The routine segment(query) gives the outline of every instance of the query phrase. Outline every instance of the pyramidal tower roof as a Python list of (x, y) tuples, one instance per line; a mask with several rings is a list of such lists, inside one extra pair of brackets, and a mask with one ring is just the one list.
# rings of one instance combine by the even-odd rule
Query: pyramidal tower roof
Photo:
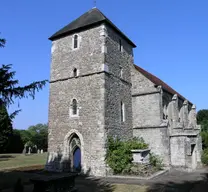
[(52, 41), (65, 36), (69, 35), (73, 33), (82, 31), (99, 25), (102, 23), (104, 23), (108, 25), (114, 29), (117, 32), (130, 44), (134, 47), (136, 47), (136, 45), (122, 32), (97, 8), (93, 8), (79, 17), (58, 31), (49, 38)]

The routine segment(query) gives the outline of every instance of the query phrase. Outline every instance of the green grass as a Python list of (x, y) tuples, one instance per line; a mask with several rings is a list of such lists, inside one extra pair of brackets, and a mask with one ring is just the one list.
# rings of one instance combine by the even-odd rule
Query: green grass
[(29, 155), (19, 154), (0, 154), (0, 170), (10, 169), (15, 168), (31, 166), (38, 165), (44, 165), (46, 163), (47, 153), (43, 153), (45, 154), (33, 154)]
[(145, 192), (147, 191), (147, 187), (146, 186), (134, 185), (119, 184), (115, 184), (115, 188), (113, 192)]

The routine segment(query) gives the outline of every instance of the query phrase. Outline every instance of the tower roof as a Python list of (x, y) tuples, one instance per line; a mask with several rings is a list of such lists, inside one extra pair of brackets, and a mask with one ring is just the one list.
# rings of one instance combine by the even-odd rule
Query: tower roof
[(105, 23), (111, 27), (117, 32), (130, 44), (134, 47), (136, 47), (136, 45), (122, 32), (97, 8), (93, 8), (79, 17), (58, 31), (49, 38), (50, 40), (54, 40), (68, 35), (73, 33), (85, 30), (93, 27), (98, 25), (102, 23)]

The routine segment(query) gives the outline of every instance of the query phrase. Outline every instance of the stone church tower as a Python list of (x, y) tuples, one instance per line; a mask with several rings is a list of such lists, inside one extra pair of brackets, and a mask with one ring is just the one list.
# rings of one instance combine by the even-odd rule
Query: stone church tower
[(126, 37), (113, 23), (96, 8), (93, 8), (69, 24), (49, 38), (52, 42), (52, 56), (50, 86), (49, 121), (49, 146), (48, 150), (49, 154), (46, 169), (51, 170), (67, 170), (77, 168), (81, 165), (83, 171), (98, 176), (106, 176), (106, 170), (105, 157), (106, 149), (106, 141), (108, 136), (114, 136), (121, 137), (125, 139), (133, 137), (132, 122), (132, 105), (131, 82), (131, 68), (134, 64), (133, 59), (133, 48), (136, 47), (133, 42)]
[(161, 157), (165, 166), (170, 167), (190, 169), (194, 169), (201, 165), (201, 160), (202, 144), (200, 134), (200, 127), (196, 121), (196, 108), (193, 104), (163, 81), (157, 77), (138, 66), (134, 64), (133, 55), (133, 49), (137, 46), (127, 37), (102, 13), (97, 8), (93, 8), (57, 32), (49, 38), (52, 42), (52, 55), (50, 85), (49, 120), (48, 152), (49, 152), (46, 168), (47, 170), (58, 171), (81, 170), (95, 176), (105, 176), (108, 169), (105, 162), (106, 147), (106, 143), (108, 136), (118, 137), (122, 139), (128, 139), (134, 137), (142, 137), (149, 146), (150, 150)]

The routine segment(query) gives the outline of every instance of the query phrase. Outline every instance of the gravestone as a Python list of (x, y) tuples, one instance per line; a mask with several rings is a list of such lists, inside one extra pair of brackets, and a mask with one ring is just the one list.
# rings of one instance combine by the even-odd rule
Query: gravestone
[(28, 154), (31, 154), (31, 147), (29, 147)]
[(43, 154), (43, 149), (41, 149), (41, 154)]

